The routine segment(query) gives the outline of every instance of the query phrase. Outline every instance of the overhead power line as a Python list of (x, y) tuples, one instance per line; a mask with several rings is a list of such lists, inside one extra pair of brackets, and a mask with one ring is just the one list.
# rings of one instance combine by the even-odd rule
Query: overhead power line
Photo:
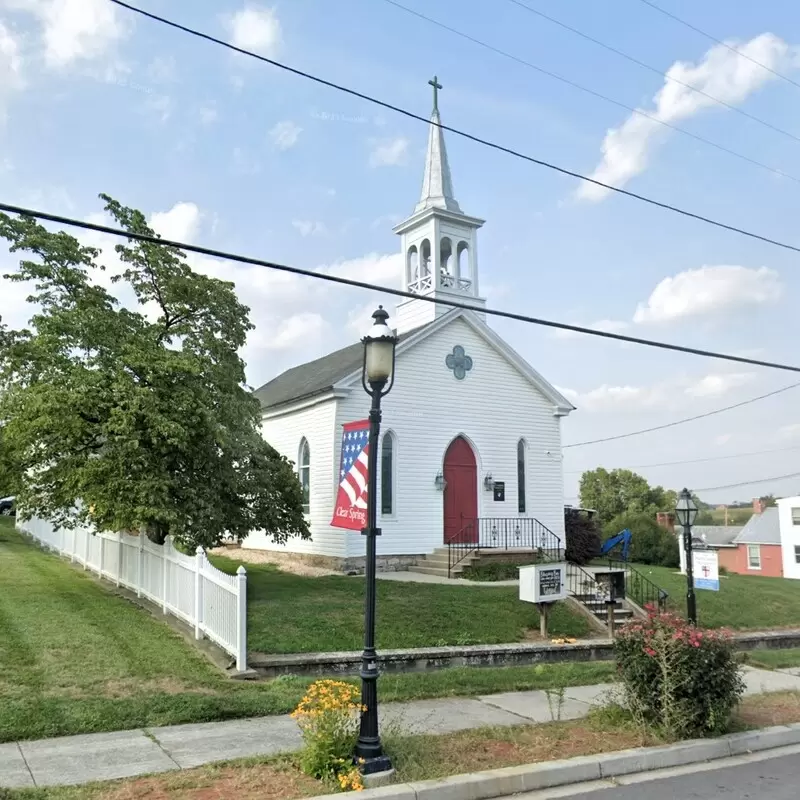
[[(689, 137), (772, 173), (799, 183), (800, 179), (783, 171), (680, 127), (660, 119), (653, 115), (603, 94), (485, 42), (402, 4), (394, 0), (383, 1), (418, 18), (476, 44), (490, 51), (516, 62), (537, 72), (644, 118)], [(792, 137), (799, 142), (800, 137)], [(515, 4), (518, 0), (509, 0)]]
[(782, 73), (775, 70), (725, 42), (704, 31), (674, 14), (662, 8), (650, 0), (640, 0), (640, 1), (663, 15), (672, 19), (710, 40), (724, 47), (734, 53), (800, 89), (800, 84)]
[(800, 143), (800, 138), (794, 134), (714, 96), (705, 91), (683, 81), (616, 48), (530, 6), (520, 0), (508, 0), (512, 3), (523, 9), (581, 37), (627, 60), (664, 78), (668, 81), (682, 86), (724, 107), (761, 125), (796, 141)]
[(593, 329), (496, 309), (479, 307), (458, 301), (424, 295), (331, 274), (310, 270), (192, 244), (134, 232), (77, 219), (0, 202), (0, 211), (107, 234), (117, 237), (159, 245), (229, 261), (261, 267), (331, 283), (364, 289), (404, 298), (429, 302), (454, 308), (477, 311), (483, 314), (550, 328), (572, 331), (592, 336), (705, 357), (799, 373), (800, 367), (695, 348)]
[(758, 479), (720, 486), (700, 488), (701, 489), (692, 489), (693, 493), (698, 494), (702, 492), (707, 492), (724, 490), (738, 488), (758, 484), (793, 478), (800, 477), (800, 472)]
[[(621, 469), (642, 469), (702, 463), (756, 456), (766, 454), (772, 454), (800, 450), (800, 446), (792, 446), (794, 447), (778, 448), (746, 452), (717, 456), (694, 459), (635, 465), (626, 465)], [(567, 470), (564, 474), (581, 474), (586, 470)]]
[(566, 449), (618, 440), (666, 429), (697, 420), (705, 418), (748, 405), (798, 387), (800, 383), (795, 383), (767, 393), (721, 408), (656, 426), (592, 440), (563, 445), (561, 449)]
[(119, 6), (158, 22), (239, 53), (256, 59), (296, 75), (379, 106), (428, 125), (434, 124), (441, 129), (484, 146), (551, 170), (668, 211), (784, 249), (800, 253), (800, 247), (704, 216), (632, 191), (611, 185), (590, 177), (518, 151), (453, 127), (433, 122), (425, 117), (398, 106), (298, 69), (256, 53), (243, 49), (223, 40), (139, 8), (121, 0), (108, 0)]

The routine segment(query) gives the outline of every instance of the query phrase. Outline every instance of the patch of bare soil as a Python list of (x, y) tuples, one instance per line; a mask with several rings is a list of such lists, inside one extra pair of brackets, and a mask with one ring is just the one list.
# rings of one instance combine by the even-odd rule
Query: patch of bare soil
[(209, 551), (210, 553), (246, 563), (261, 564), (271, 564), (286, 572), (305, 577), (319, 577), (342, 574), (333, 570), (310, 565), (298, 559), (284, 558), (278, 558), (268, 551), (262, 551), (232, 547), (220, 547)]
[(287, 765), (262, 764), (249, 766), (207, 767), (183, 772), (132, 780), (106, 788), (100, 789), (88, 796), (93, 800), (189, 800), (290, 800), (327, 793), (326, 787)]

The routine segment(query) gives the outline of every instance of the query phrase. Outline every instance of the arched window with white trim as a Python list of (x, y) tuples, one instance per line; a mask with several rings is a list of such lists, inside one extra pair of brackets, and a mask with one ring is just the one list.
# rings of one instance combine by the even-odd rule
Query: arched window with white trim
[(393, 516), (395, 512), (395, 464), (396, 456), (395, 437), (391, 431), (387, 431), (382, 439), (380, 467), (381, 483), (381, 516)]
[(518, 503), (518, 512), (522, 514), (526, 513), (526, 447), (524, 439), (519, 439), (517, 447), (517, 481)]
[(307, 440), (304, 436), (300, 441), (297, 472), (302, 491), (303, 512), (308, 513), (310, 508), (310, 447)]

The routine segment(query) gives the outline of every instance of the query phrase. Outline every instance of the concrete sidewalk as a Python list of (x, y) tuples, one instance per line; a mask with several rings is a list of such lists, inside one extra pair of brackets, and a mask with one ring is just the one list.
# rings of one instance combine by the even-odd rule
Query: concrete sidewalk
[[(220, 722), (162, 727), (0, 744), (0, 788), (28, 788), (38, 786), (71, 785), (195, 767), (218, 761), (254, 756), (266, 756), (298, 750), (302, 743), (299, 729), (289, 715)], [(489, 726), (527, 725), (552, 721), (557, 714), (557, 700), (543, 691), (528, 691), (490, 695), (473, 698), (446, 698), (385, 705), (381, 707), (381, 721), (397, 723), (407, 733), (446, 733)], [(602, 704), (615, 688), (614, 683), (566, 688), (560, 719), (576, 719), (585, 716), (593, 705)], [(747, 694), (791, 690), (800, 691), (800, 676), (783, 671), (768, 671), (745, 667)]]

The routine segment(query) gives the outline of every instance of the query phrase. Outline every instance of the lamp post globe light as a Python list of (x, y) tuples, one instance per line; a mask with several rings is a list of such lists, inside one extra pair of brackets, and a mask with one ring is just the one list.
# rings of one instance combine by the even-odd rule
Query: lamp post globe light
[(388, 314), (380, 305), (372, 316), (374, 323), (363, 339), (364, 349), (362, 384), (371, 401), (369, 417), (367, 516), (367, 527), (361, 531), (366, 538), (364, 647), (360, 675), (362, 683), (361, 702), (365, 709), (361, 714), (359, 735), (355, 749), (357, 757), (362, 760), (361, 771), (366, 775), (389, 771), (392, 767), (390, 759), (383, 752), (379, 732), (377, 690), (378, 667), (375, 646), (376, 572), (376, 538), (382, 533), (377, 525), (377, 471), (380, 424), (381, 420), (381, 400), (391, 389), (394, 384), (396, 336), (387, 324)]
[(694, 589), (692, 554), (692, 537), (691, 530), (697, 516), (698, 510), (688, 489), (684, 487), (679, 496), (675, 510), (676, 516), (683, 529), (683, 544), (686, 560), (687, 594), (687, 618), (692, 625), (697, 625), (697, 616), (696, 601)]

